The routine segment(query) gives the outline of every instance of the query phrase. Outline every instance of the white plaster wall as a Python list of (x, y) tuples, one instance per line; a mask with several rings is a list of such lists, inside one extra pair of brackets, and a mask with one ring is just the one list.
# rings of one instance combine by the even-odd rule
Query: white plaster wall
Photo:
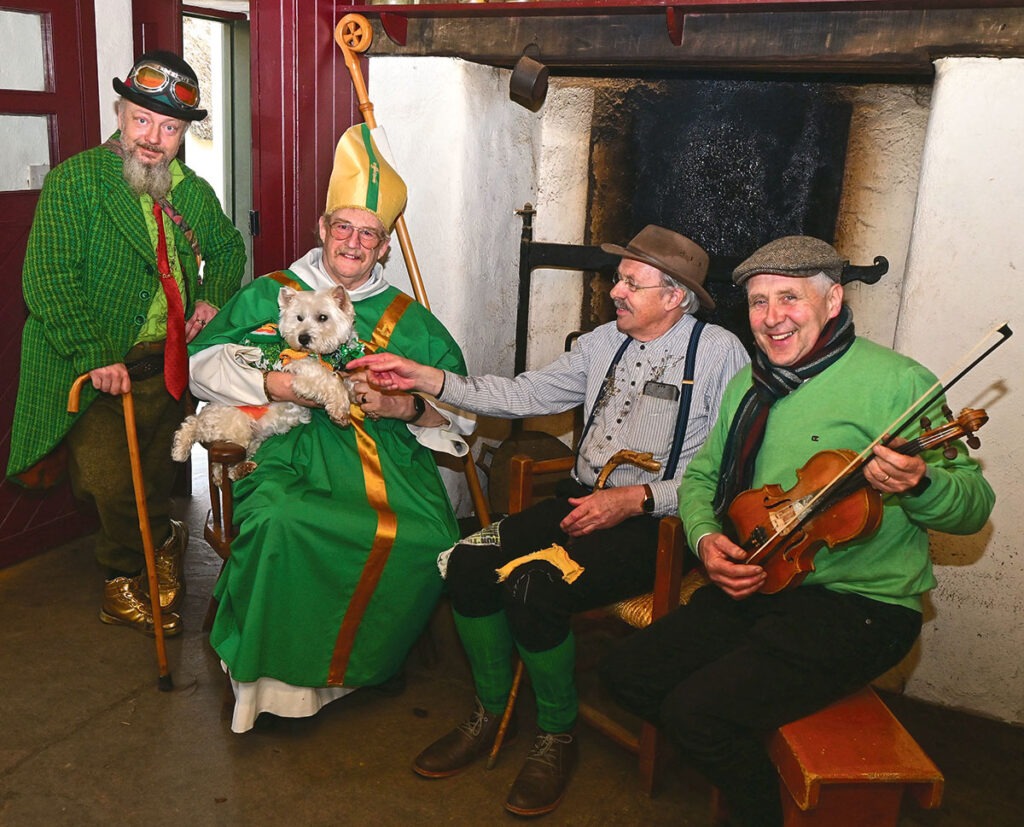
[[(547, 98), (540, 112), (539, 159), (533, 238), (537, 241), (571, 244), (584, 243), (589, 183), (590, 132), (593, 117), (594, 93), (590, 88), (571, 87), (554, 78), (550, 84)], [(566, 336), (578, 330), (582, 319), (583, 272), (560, 269), (536, 269), (532, 273), (526, 369), (537, 369), (548, 364), (564, 352)], [(572, 411), (561, 415), (526, 420), (525, 427), (555, 435), (568, 445), (572, 445), (574, 420)]]
[[(541, 112), (540, 153), (534, 239), (538, 241), (572, 244), (583, 244), (589, 181), (589, 137), (593, 114), (594, 94), (592, 89), (562, 86), (554, 79)], [(583, 282), (581, 272), (555, 269), (534, 270), (531, 286), (530, 333), (526, 364), (529, 369), (541, 368), (563, 353), (565, 336), (579, 327), (582, 311)]]
[[(895, 344), (897, 349), (925, 363), (940, 376), (995, 326), (1006, 321), (1019, 330), (1022, 322), (1019, 284), (1024, 257), (1021, 217), (1024, 213), (1024, 170), (1019, 149), (1024, 143), (1024, 61), (1017, 59), (958, 58), (938, 60), (936, 79)], [(1024, 722), (1024, 570), (1020, 539), (1024, 528), (1019, 473), (1024, 457), (1021, 409), (1020, 335), (1003, 345), (949, 393), (952, 408), (985, 407), (992, 420), (980, 431), (981, 449), (975, 453), (998, 497), (994, 514), (983, 532), (971, 537), (933, 536), (933, 553), (939, 585), (931, 595), (916, 664), (905, 685), (909, 695), (1017, 723)]]
[[(378, 124), (386, 130), (396, 167), (410, 188), (405, 217), (431, 308), (462, 346), (471, 373), (494, 372), (510, 374), (513, 364), (519, 222), (513, 211), (528, 201), (536, 201), (537, 157), (536, 116), (507, 100), (508, 72), (455, 59), (384, 57), (370, 59), (369, 92)], [(389, 281), (412, 292), (396, 238), (386, 270)]]
[(112, 78), (117, 77), (122, 79), (134, 63), (131, 0), (95, 0), (98, 75), (101, 127), (101, 140), (105, 139), (118, 128), (114, 106), (117, 96), (112, 86)]
[[(385, 128), (396, 166), (408, 184), (409, 200), (405, 216), (430, 305), (462, 347), (470, 373), (513, 374), (518, 293), (518, 253), (522, 224), (515, 211), (529, 202), (539, 210), (534, 222), (534, 239), (566, 243), (581, 243), (584, 231), (592, 92), (551, 85), (547, 103), (535, 114), (508, 99), (509, 71), (447, 58), (383, 57), (370, 58), (369, 93), (377, 123)], [(580, 275), (564, 271), (535, 271), (531, 291), (528, 367), (544, 366), (562, 351), (565, 336), (580, 326), (582, 286)], [(392, 283), (411, 292), (405, 264), (395, 241), (386, 271)], [(458, 513), (467, 514), (471, 509), (460, 473), (443, 472)], [(507, 424), (481, 421), (479, 444), (494, 443), (505, 435)], [(560, 433), (571, 428), (571, 418), (552, 429)]]
[(852, 283), (845, 291), (846, 299), (854, 311), (857, 333), (887, 347), (893, 346), (916, 199), (931, 95), (930, 85), (912, 86), (871, 84), (844, 88), (842, 92), (853, 106), (836, 238), (836, 247), (855, 264), (869, 265), (877, 255), (886, 256), (890, 270), (875, 284)]

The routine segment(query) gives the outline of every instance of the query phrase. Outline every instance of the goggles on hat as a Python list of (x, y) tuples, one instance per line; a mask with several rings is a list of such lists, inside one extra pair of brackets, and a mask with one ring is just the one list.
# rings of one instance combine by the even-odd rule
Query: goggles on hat
[(165, 92), (179, 104), (187, 109), (194, 109), (199, 105), (200, 94), (198, 84), (192, 79), (158, 63), (144, 62), (134, 67), (126, 80), (126, 84), (146, 93), (154, 95)]

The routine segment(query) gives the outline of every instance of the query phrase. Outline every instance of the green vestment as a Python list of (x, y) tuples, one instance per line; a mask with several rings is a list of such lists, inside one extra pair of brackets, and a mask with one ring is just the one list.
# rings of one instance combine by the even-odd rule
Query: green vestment
[[(414, 438), (405, 422), (386, 419), (372, 421), (353, 406), (353, 425), (343, 428), (334, 425), (322, 409), (313, 409), (311, 422), (270, 438), (255, 453), (256, 471), (235, 483), (237, 536), (214, 593), (220, 604), (209, 640), (236, 680), (248, 683), (269, 676), (295, 686), (373, 685), (398, 673), (409, 649), (425, 625), (443, 587), (435, 562), (439, 552), (451, 546), (458, 536), (457, 522), (431, 452)], [(382, 293), (355, 303), (357, 336), (372, 350), (374, 333), (401, 314), (382, 349), (424, 363), (464, 375), (466, 366), (458, 346), (434, 315), (391, 286)], [(191, 349), (238, 341), (261, 324), (277, 320), (279, 282), (264, 276), (245, 288), (224, 307)], [(288, 272), (303, 289), (309, 288)]]

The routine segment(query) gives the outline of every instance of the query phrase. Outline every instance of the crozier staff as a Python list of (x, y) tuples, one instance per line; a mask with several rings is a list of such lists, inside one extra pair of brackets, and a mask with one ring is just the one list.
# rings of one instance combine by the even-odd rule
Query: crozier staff
[[(961, 444), (949, 460), (939, 449), (911, 457), (879, 444), (863, 472), (866, 482), (885, 496), (881, 525), (873, 535), (816, 555), (816, 568), (796, 587), (773, 594), (760, 593), (766, 572), (722, 531), (725, 512), (738, 492), (774, 483), (790, 489), (797, 471), (812, 455), (829, 448), (860, 450), (935, 384), (935, 377), (918, 363), (855, 335), (851, 310), (844, 304), (840, 279), (846, 262), (823, 240), (800, 236), (781, 238), (758, 250), (733, 272), (734, 281), (746, 289), (750, 322), (757, 347), (751, 367), (743, 369), (726, 388), (719, 418), (706, 443), (687, 468), (680, 492), (680, 513), (690, 545), (705, 566), (711, 584), (697, 590), (688, 604), (626, 640), (602, 663), (601, 677), (620, 704), (664, 729), (682, 754), (725, 794), (734, 824), (773, 827), (783, 824), (777, 775), (763, 744), (766, 732), (817, 710), (867, 684), (904, 658), (921, 631), (921, 597), (935, 585), (928, 547), (928, 529), (966, 535), (980, 530), (992, 510), (995, 494)], [(939, 422), (941, 398), (929, 413)]]

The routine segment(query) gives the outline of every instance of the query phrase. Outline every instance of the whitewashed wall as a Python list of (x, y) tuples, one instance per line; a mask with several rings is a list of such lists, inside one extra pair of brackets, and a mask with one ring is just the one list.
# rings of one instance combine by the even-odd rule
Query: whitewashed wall
[(941, 704), (977, 711), (1017, 723), (1024, 722), (1024, 576), (1021, 544), (1024, 522), (1019, 472), (1024, 456), (1022, 404), (1020, 272), (1024, 267), (1024, 237), (1020, 221), (1024, 211), (1024, 169), (1020, 149), (1024, 141), (1024, 60), (958, 58), (938, 62), (895, 346), (942, 373), (997, 324), (1007, 321), (1019, 332), (950, 392), (951, 407), (985, 407), (992, 419), (979, 434), (983, 447), (976, 453), (998, 498), (993, 518), (981, 533), (972, 537), (933, 536), (933, 552), (939, 584), (931, 598), (918, 661), (906, 684), (908, 694)]
[(907, 255), (909, 249), (931, 94), (931, 85), (905, 86), (871, 84), (847, 87), (841, 90), (853, 107), (839, 216), (837, 221), (836, 244), (844, 256), (856, 264), (870, 265), (876, 256), (885, 256), (889, 263), (889, 271), (875, 284), (852, 283), (846, 290), (846, 299), (854, 311), (857, 333), (887, 347), (894, 344)]
[[(370, 59), (369, 92), (378, 124), (385, 128), (396, 166), (410, 187), (405, 217), (431, 308), (461, 344), (470, 373), (513, 374), (518, 293), (518, 251), (522, 224), (515, 211), (529, 202), (536, 206), (535, 239), (578, 244), (583, 236), (592, 96), (588, 91), (551, 89), (547, 105), (535, 114), (508, 100), (509, 71), (447, 58), (378, 57)], [(538, 331), (528, 352), (529, 367), (544, 365), (561, 351), (564, 336), (579, 326), (582, 289), (580, 277), (562, 271), (535, 271), (531, 303), (531, 329)], [(405, 264), (395, 241), (385, 272), (392, 283), (411, 292)], [(458, 514), (472, 510), (460, 476), (444, 472)], [(482, 422), (481, 433), (491, 445), (504, 436), (504, 424)]]
[(95, 0), (97, 42), (98, 84), (100, 105), (101, 135), (104, 140), (117, 129), (117, 123), (114, 105), (118, 96), (112, 86), (112, 79), (118, 76), (122, 81), (134, 62), (131, 0)]
[[(559, 101), (534, 114), (508, 100), (509, 71), (452, 59), (381, 57), (370, 60), (370, 96), (378, 123), (385, 128), (398, 170), (408, 183), (410, 194), (405, 216), (432, 309), (462, 344), (471, 372), (511, 373), (514, 355), (518, 281), (518, 250), (522, 224), (515, 211), (528, 202), (538, 207), (534, 238), (571, 243), (583, 240), (591, 96), (572, 89), (562, 96), (553, 88), (551, 98)], [(547, 333), (531, 341), (530, 365), (546, 364), (556, 349), (552, 342), (557, 331), (564, 338), (566, 323), (579, 324), (581, 287), (579, 280), (539, 271), (535, 280), (530, 320)], [(409, 290), (405, 267), (397, 247), (387, 266), (388, 279)]]

